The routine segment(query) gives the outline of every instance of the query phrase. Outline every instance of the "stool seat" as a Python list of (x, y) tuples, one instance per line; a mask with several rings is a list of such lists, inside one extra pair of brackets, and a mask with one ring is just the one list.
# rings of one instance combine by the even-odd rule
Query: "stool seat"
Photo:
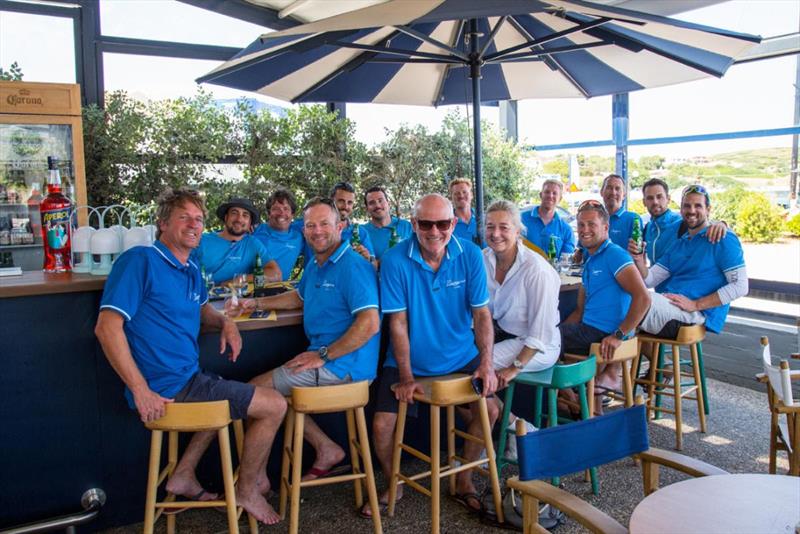
[[(394, 439), (391, 476), (389, 481), (388, 514), (394, 516), (398, 484), (402, 483), (431, 498), (431, 533), (436, 534), (440, 533), (440, 478), (448, 477), (450, 494), (455, 495), (456, 485), (455, 474), (473, 468), (488, 476), (498, 520), (504, 521), (498, 473), (492, 441), (491, 426), (485, 397), (474, 392), (471, 375), (458, 373), (443, 376), (415, 378), (415, 382), (422, 386), (423, 392), (413, 393), (414, 401), (430, 405), (430, 456), (402, 442), (403, 441), (408, 403), (404, 402), (399, 403)], [(482, 435), (478, 436), (456, 429), (455, 424), (455, 406), (477, 402)], [(455, 454), (455, 436), (483, 445), (486, 450), (487, 458), (469, 461)], [(400, 471), (401, 458), (403, 450), (430, 465), (430, 470), (408, 476)], [(443, 466), (441, 462), (440, 439), (440, 417), (442, 408), (446, 409), (447, 427), (447, 464)], [(430, 490), (417, 481), (430, 477)], [(488, 471), (480, 467), (488, 463)]]
[[(363, 505), (362, 482), (366, 484), (368, 499), (372, 514), (373, 530), (375, 534), (382, 533), (381, 519), (368, 438), (364, 408), (369, 400), (369, 384), (366, 380), (341, 385), (309, 387), (293, 387), (288, 399), (288, 407), (284, 432), (279, 508), (280, 517), (285, 517), (287, 502), (290, 498), (289, 534), (298, 534), (299, 528), (300, 490), (306, 487), (353, 481), (356, 505), (360, 509)], [(302, 481), (302, 464), (305, 416), (323, 413), (345, 412), (352, 469), (351, 473)], [(363, 472), (359, 458), (363, 463)]]
[[(589, 355), (564, 354), (565, 361), (582, 361), (593, 355), (596, 356), (597, 366), (618, 363), (622, 363), (623, 394), (621, 398), (624, 402), (625, 407), (630, 407), (634, 405), (633, 381), (633, 375), (636, 367), (633, 362), (639, 355), (639, 341), (636, 335), (629, 339), (622, 341), (619, 347), (615, 350), (612, 358), (608, 360), (601, 359), (600, 343), (592, 343), (590, 346)], [(595, 390), (594, 376), (588, 384), (588, 400), (590, 413), (594, 415), (595, 403), (594, 389)], [(611, 397), (620, 400), (619, 395), (614, 393), (607, 393)]]
[[(157, 420), (145, 423), (145, 427), (151, 430), (151, 444), (143, 532), (147, 534), (153, 533), (155, 523), (165, 509), (226, 507), (229, 533), (238, 534), (238, 520), (243, 508), (236, 506), (234, 485), (238, 475), (233, 472), (230, 442), (228, 427), (233, 423), (238, 454), (241, 458), (244, 431), (241, 420), (231, 420), (229, 401), (219, 401), (188, 403), (169, 403), (165, 405), (165, 414)], [(171, 477), (178, 462), (178, 433), (199, 431), (215, 431), (219, 442), (220, 456), (225, 499), (202, 501), (176, 501), (175, 494), (168, 494), (164, 501), (157, 502), (157, 492), (160, 484)], [(160, 471), (161, 453), (164, 432), (168, 432), (169, 437), (168, 450), (168, 463), (164, 469)], [(167, 515), (167, 533), (172, 534), (175, 530), (175, 515)], [(248, 514), (249, 524), (251, 532), (257, 532), (257, 522), (253, 516)]]
[(639, 332), (637, 336), (641, 341), (662, 343), (669, 342), (684, 345), (695, 344), (704, 340), (706, 333), (706, 329), (704, 325), (692, 325), (680, 327), (678, 334), (675, 339), (663, 338), (649, 334), (645, 332)]

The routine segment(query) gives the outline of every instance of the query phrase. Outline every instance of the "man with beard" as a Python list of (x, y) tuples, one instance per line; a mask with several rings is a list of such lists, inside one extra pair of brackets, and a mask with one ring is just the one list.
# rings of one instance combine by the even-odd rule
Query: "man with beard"
[(297, 206), (294, 196), (287, 190), (283, 188), (277, 188), (269, 197), (266, 204), (268, 220), (257, 227), (253, 234), (268, 250), (280, 268), (283, 280), (289, 279), (299, 256), (304, 253), (305, 242), (301, 231), (291, 227)]
[[(343, 224), (339, 217), (339, 213), (331, 200), (316, 198), (309, 202), (304, 209), (304, 237), (313, 254), (296, 289), (279, 295), (250, 299), (240, 299), (237, 308), (229, 300), (225, 305), (230, 315), (257, 309), (303, 309), (303, 326), (310, 343), (307, 350), (295, 356), (282, 366), (253, 379), (254, 384), (274, 389), (288, 397), (293, 387), (325, 386), (374, 379), (377, 372), (379, 337), (378, 286), (376, 271), (352, 249), (349, 242), (341, 239)], [(326, 435), (311, 418), (305, 418), (304, 437), (316, 451), (315, 462), (302, 479), (311, 480), (329, 475), (333, 467), (344, 459), (345, 451)]]
[[(390, 207), (386, 191), (383, 186), (373, 186), (366, 191), (364, 195), (365, 206), (370, 218), (369, 222), (360, 226), (369, 235), (375, 251), (376, 258), (380, 260), (385, 251), (389, 249), (391, 244), (395, 244), (410, 237), (413, 231), (411, 224), (407, 221), (391, 215)], [(395, 238), (395, 243), (391, 243), (393, 234)]]
[(709, 331), (719, 333), (723, 328), (731, 301), (748, 293), (748, 281), (741, 244), (733, 232), (728, 232), (718, 244), (713, 244), (706, 238), (709, 228), (710, 201), (708, 191), (702, 185), (690, 185), (683, 190), (681, 201), (681, 217), (688, 230), (649, 270), (642, 256), (634, 257), (635, 263), (648, 288), (659, 286), (659, 293), (651, 293), (651, 306), (640, 326), (641, 330), (660, 337), (675, 338), (681, 326), (704, 324)]
[(351, 183), (343, 182), (338, 182), (332, 189), (330, 197), (338, 211), (344, 225), (341, 234), (342, 241), (346, 241), (351, 243), (353, 249), (370, 262), (376, 257), (374, 249), (368, 232), (358, 232), (358, 240), (361, 243), (355, 243), (354, 233), (359, 225), (355, 224), (351, 219), (355, 204), (355, 190)]
[(256, 255), (261, 258), (266, 280), (276, 281), (281, 279), (281, 271), (266, 247), (251, 234), (253, 227), (260, 222), (259, 213), (249, 199), (233, 198), (218, 207), (215, 214), (225, 223), (222, 231), (203, 234), (200, 245), (191, 257), (204, 268), (206, 274), (210, 274), (216, 284), (232, 279), (237, 274), (244, 274), (252, 272), (256, 262)]

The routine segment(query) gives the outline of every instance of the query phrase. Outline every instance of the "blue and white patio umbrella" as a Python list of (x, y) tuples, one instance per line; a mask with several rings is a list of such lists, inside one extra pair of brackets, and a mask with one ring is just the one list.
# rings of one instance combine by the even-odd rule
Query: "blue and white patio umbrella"
[(479, 217), (483, 210), (480, 139), (480, 102), (536, 98), (595, 97), (679, 83), (711, 76), (721, 77), (738, 56), (759, 42), (761, 38), (649, 14), (577, 0), (391, 0), (282, 31), (265, 34), (230, 60), (196, 81), (249, 90), (294, 103), (313, 102), (338, 102), (425, 105), (431, 106), (472, 103), (474, 112), (476, 209)]

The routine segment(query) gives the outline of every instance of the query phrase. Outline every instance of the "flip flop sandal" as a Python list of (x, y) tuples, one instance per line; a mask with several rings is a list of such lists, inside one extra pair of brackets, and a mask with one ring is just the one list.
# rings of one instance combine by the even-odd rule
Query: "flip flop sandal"
[[(480, 496), (474, 492), (468, 492), (464, 493), (458, 493), (452, 497), (454, 500), (463, 506), (469, 511), (474, 514), (480, 514), (482, 509), (481, 500)], [(470, 505), (471, 501), (478, 504), (477, 508)]]
[(303, 476), (304, 477), (311, 475), (314, 477), (310, 479), (306, 479), (306, 481), (315, 480), (321, 478), (325, 478), (342, 474), (346, 472), (351, 471), (351, 465), (339, 465), (327, 470), (317, 468), (312, 466)]

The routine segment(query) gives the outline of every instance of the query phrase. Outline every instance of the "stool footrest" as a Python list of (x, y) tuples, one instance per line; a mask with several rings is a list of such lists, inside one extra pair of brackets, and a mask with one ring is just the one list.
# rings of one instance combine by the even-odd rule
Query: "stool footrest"
[(407, 452), (412, 455), (423, 461), (427, 462), (429, 465), (431, 462), (430, 456), (426, 455), (420, 451), (408, 445), (402, 443), (398, 445), (403, 451)]
[(462, 438), (482, 445), (484, 444), (484, 440), (473, 435), (469, 433), (456, 428), (453, 431), (454, 434)]
[(176, 465), (176, 462), (169, 462), (159, 474), (156, 485), (159, 486), (164, 482), (173, 471)]
[[(367, 476), (363, 473), (351, 473), (349, 474), (345, 474), (314, 479), (307, 481), (301, 481), (300, 486), (301, 488), (325, 485), (335, 483), (346, 482), (365, 478)], [(292, 487), (290, 483), (288, 487)]]
[[(403, 483), (414, 489), (419, 492), (429, 497), (431, 496), (431, 491), (414, 480), (422, 477), (417, 476), (409, 477), (398, 472), (399, 483)], [(426, 476), (430, 474), (428, 470), (427, 475), (422, 474)]]

